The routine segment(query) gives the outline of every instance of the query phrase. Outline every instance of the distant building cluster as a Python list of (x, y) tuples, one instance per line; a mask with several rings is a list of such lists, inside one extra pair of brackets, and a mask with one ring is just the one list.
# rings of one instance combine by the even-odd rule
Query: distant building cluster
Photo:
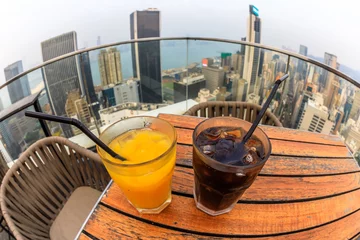
[[(339, 134), (353, 152), (360, 151), (360, 90), (332, 73), (301, 60), (268, 50), (239, 44), (237, 49), (231, 51), (226, 49), (219, 51), (216, 56), (198, 56), (198, 62), (189, 63), (170, 69), (162, 69), (160, 46), (160, 41), (131, 42), (132, 77), (124, 77), (123, 65), (126, 54), (122, 55), (119, 47), (112, 47), (95, 51), (93, 55), (86, 52), (45, 65), (41, 70), (47, 97), (42, 97), (41, 104), (43, 111), (60, 116), (66, 116), (78, 119), (91, 129), (103, 125), (110, 124), (118, 120), (134, 116), (172, 104), (192, 99), (200, 103), (210, 101), (239, 101), (262, 105), (267, 99), (276, 80), (288, 72), (289, 78), (279, 88), (270, 104), (269, 110), (276, 115), (285, 127), (326, 134)], [(40, 129), (36, 121), (30, 121), (21, 114), (0, 123), (1, 142), (0, 151), (6, 151), (13, 160), (38, 137), (33, 130)], [(130, 16), (130, 38), (135, 40), (152, 37), (160, 37), (161, 15), (159, 10), (151, 9), (133, 12)], [(78, 50), (76, 32), (68, 32), (41, 42), (41, 50), (43, 61), (47, 61), (68, 53)], [(247, 22), (247, 33), (241, 40), (253, 43), (261, 43), (262, 29), (262, 21), (259, 15), (259, 10), (250, 4)], [(12, 105), (31, 94), (28, 78), (24, 76), (7, 87)], [(78, 129), (65, 124), (50, 124), (51, 132), (55, 135), (63, 135), (69, 138), (80, 133)], [(22, 61), (18, 61), (3, 69), (7, 81), (23, 72)], [(339, 70), (340, 65), (336, 55), (324, 52), (324, 64)], [(309, 48), (300, 44), (299, 54), (307, 56)], [(96, 44), (101, 46), (101, 39), (98, 35)], [(4, 108), (0, 99), (0, 111)]]

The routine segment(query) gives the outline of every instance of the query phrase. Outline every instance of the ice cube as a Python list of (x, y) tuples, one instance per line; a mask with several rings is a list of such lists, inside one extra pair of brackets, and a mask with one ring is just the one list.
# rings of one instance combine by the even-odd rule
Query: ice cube
[(214, 140), (218, 139), (219, 138), (221, 133), (222, 133), (222, 130), (218, 128), (210, 128), (208, 129), (207, 129), (203, 132), (205, 136), (207, 136), (209, 139)]
[(254, 151), (250, 149), (248, 153), (247, 153), (243, 159), (244, 164), (247, 165), (251, 165), (255, 164), (259, 161), (259, 157), (256, 152), (257, 151)]
[(215, 145), (203, 145), (205, 146), (200, 146), (200, 147), (204, 154), (209, 155), (213, 155), (215, 151)]
[(231, 136), (235, 138), (239, 138), (240, 139), (242, 135), (242, 132), (240, 128), (229, 128), (225, 130), (226, 134), (229, 136)]

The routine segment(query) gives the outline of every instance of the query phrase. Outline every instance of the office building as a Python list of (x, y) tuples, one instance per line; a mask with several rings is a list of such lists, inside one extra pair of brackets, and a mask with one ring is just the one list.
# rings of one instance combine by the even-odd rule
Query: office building
[(188, 99), (194, 99), (197, 97), (200, 90), (206, 87), (206, 80), (204, 79), (204, 75), (198, 75), (200, 76), (192, 77), (188, 77), (179, 82), (174, 82), (174, 101), (175, 103), (184, 101)]
[[(259, 65), (260, 59), (260, 49), (252, 47), (246, 47), (245, 52), (244, 71), (243, 78), (247, 80), (249, 84), (248, 87), (248, 94), (255, 92), (255, 86), (258, 74)], [(259, 17), (259, 11), (255, 6), (251, 5), (249, 7), (249, 16), (247, 24), (247, 36), (246, 38), (248, 42), (255, 43), (261, 43), (261, 20)]]
[[(134, 77), (140, 80), (140, 96), (141, 102), (152, 103), (162, 103), (162, 80), (161, 73), (160, 50), (160, 41), (153, 41), (151, 42), (147, 42), (133, 43), (131, 47), (132, 49), (132, 60), (134, 73)], [(142, 11), (135, 11), (130, 16), (130, 31), (131, 39), (137, 39), (155, 37), (160, 37), (160, 11), (156, 9), (149, 9)]]
[[(325, 70), (324, 70), (322, 74), (321, 89), (324, 94), (325, 100), (326, 103), (328, 103), (328, 99), (327, 101), (326, 98), (330, 97), (330, 90), (332, 82), (335, 80), (335, 75), (332, 73)], [(329, 66), (336, 69), (337, 65), (337, 58), (335, 55), (325, 52), (324, 57), (324, 63)]]
[(339, 95), (338, 93), (340, 86), (339, 82), (333, 80), (329, 90), (329, 94), (327, 98), (326, 97), (325, 101), (326, 99), (325, 106), (327, 106), (329, 110), (330, 109), (334, 108), (335, 105), (339, 97), (338, 95)]
[[(67, 98), (65, 106), (66, 115), (72, 118), (78, 119), (79, 120), (85, 125), (89, 127), (91, 122), (91, 117), (87, 101), (86, 101), (85, 97), (81, 97), (80, 93), (78, 89), (73, 89), (75, 90), (71, 91), (67, 94)], [(77, 135), (81, 133), (81, 129), (80, 131), (77, 127), (72, 126), (72, 130), (75, 135)]]
[(221, 67), (224, 68), (225, 71), (229, 71), (231, 67), (232, 62), (231, 55), (233, 54), (224, 52), (222, 53), (221, 54)]
[(103, 89), (102, 91), (103, 103), (104, 101), (103, 107), (106, 108), (114, 106), (120, 104), (130, 102), (138, 102), (140, 101), (138, 91), (138, 86), (137, 82), (132, 80), (129, 80), (125, 83), (119, 84), (114, 86), (112, 85), (108, 86), (108, 87)]
[(301, 114), (301, 118), (299, 124), (299, 129), (308, 131), (312, 132), (316, 132), (326, 134), (330, 134), (333, 128), (334, 122), (328, 120), (329, 116), (327, 107), (320, 104), (320, 103), (313, 100), (309, 99), (305, 106), (305, 107)]
[[(11, 104), (12, 104), (31, 94), (29, 83), (27, 75), (24, 76), (19, 79), (21, 80), (17, 80), (9, 84), (7, 87), (9, 93)], [(23, 67), (22, 62), (21, 60), (11, 64), (4, 69), (5, 77), (6, 81), (10, 80), (11, 79), (19, 74), (23, 72)]]
[[(78, 58), (74, 56), (54, 62), (45, 66), (43, 70), (45, 86), (54, 115), (63, 116), (66, 114), (65, 110), (65, 106), (67, 98), (67, 93), (75, 89), (83, 89), (83, 87), (80, 83), (80, 79), (79, 70), (80, 70)], [(72, 52), (77, 50), (77, 37), (76, 32), (72, 31), (52, 38), (42, 42), (41, 44), (42, 56), (44, 62), (65, 54)], [(61, 124), (62, 129), (66, 137), (71, 137), (73, 134), (70, 127), (65, 124)]]
[(8, 124), (9, 122), (8, 118), (7, 120), (0, 122), (0, 139), (2, 142), (7, 152), (13, 160), (16, 160), (19, 156), (22, 151), (21, 147), (20, 146), (14, 138), (14, 135), (12, 134)]
[(348, 130), (346, 131), (344, 131), (344, 133), (343, 137), (345, 137), (345, 142), (348, 147), (354, 152), (357, 152), (360, 148), (360, 130), (357, 126), (353, 125), (350, 125)]
[(346, 123), (348, 121), (352, 107), (354, 99), (353, 98), (348, 96), (345, 103), (344, 108), (344, 116), (342, 122), (342, 123)]
[(341, 123), (344, 116), (344, 113), (342, 111), (338, 110), (334, 110), (334, 113), (331, 120), (334, 122), (334, 127), (331, 133), (335, 135), (337, 134), (340, 128)]
[(212, 58), (203, 58), (202, 61), (202, 66), (205, 67), (209, 67), (213, 65), (214, 61), (214, 59)]
[(360, 113), (360, 90), (356, 90), (354, 95), (352, 107), (350, 112), (349, 117), (356, 121), (359, 117)]
[(222, 87), (224, 84), (224, 78), (225, 74), (224, 70), (220, 68), (210, 67), (203, 67), (202, 70), (202, 72), (206, 81), (206, 88), (210, 90), (212, 92), (216, 89)]
[(230, 100), (235, 101), (245, 102), (246, 100), (247, 94), (247, 90), (248, 84), (246, 80), (245, 79), (241, 79), (239, 74), (229, 74), (226, 76), (231, 84), (231, 89), (229, 89), (227, 90), (231, 92), (232, 99)]
[[(298, 62), (297, 68), (297, 72), (300, 74), (300, 78), (301, 80), (305, 78), (306, 75), (307, 65), (305, 62), (299, 59)], [(306, 56), (307, 56), (308, 48), (305, 46), (304, 45), (300, 45), (299, 54)]]
[(123, 79), (122, 75), (121, 58), (119, 50), (114, 47), (113, 47), (106, 50), (101, 50), (98, 56), (99, 72), (100, 72), (101, 84), (102, 86), (106, 86), (110, 84), (119, 84), (121, 83)]
[(114, 91), (115, 101), (117, 105), (123, 103), (132, 102), (136, 102), (136, 103), (140, 102), (139, 96), (138, 93), (138, 85), (136, 81), (132, 80), (128, 80), (126, 83), (120, 84), (113, 87)]
[(98, 111), (100, 110), (100, 106), (95, 90), (92, 75), (90, 63), (89, 53), (85, 52), (80, 55), (81, 77), (85, 91), (85, 95), (87, 103), (88, 103), (91, 110), (92, 115), (95, 116), (96, 120), (99, 120), (100, 118)]
[(241, 78), (243, 77), (244, 65), (244, 55), (242, 54), (238, 51), (238, 52), (232, 55), (232, 67), (234, 72), (240, 75), (240, 79)]
[(298, 113), (296, 114), (295, 125), (294, 125), (298, 130), (300, 127), (300, 123), (302, 116), (302, 114), (306, 105), (308, 101), (309, 100), (314, 99), (313, 96), (314, 89), (310, 86), (307, 86), (304, 92), (303, 93), (301, 100), (300, 107), (298, 110)]

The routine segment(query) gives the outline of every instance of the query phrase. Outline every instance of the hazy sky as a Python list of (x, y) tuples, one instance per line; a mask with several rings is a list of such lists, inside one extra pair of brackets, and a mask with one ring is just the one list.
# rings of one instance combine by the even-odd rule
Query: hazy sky
[(211, 37), (233, 39), (238, 40), (245, 35), (249, 4), (253, 4), (259, 8), (259, 12), (262, 19), (262, 43), (280, 48), (284, 45), (298, 51), (300, 44), (308, 46), (308, 53), (317, 56), (323, 56), (325, 51), (338, 55), (339, 62), (355, 69), (360, 69), (360, 50), (359, 46), (360, 32), (357, 27), (360, 22), (360, 15), (355, 5), (356, 1), (351, 2), (346, 0), (325, 1), (315, 0), (255, 0), (251, 1), (231, 0), (180, 0), (176, 1), (166, 0), (153, 1), (123, 0), (64, 0), (60, 1), (42, 0), (2, 0), (0, 10), (0, 29), (1, 33), (0, 42), (0, 84), (5, 81), (3, 70), (6, 66), (18, 60), (23, 60), (24, 70), (42, 63), (40, 42), (47, 39), (72, 30), (77, 32), (79, 48), (95, 46), (97, 36), (101, 36), (102, 44), (116, 42), (130, 39), (129, 30), (129, 14), (135, 10), (141, 10), (151, 7), (157, 7), (161, 12), (161, 37), (167, 37), (176, 36)]

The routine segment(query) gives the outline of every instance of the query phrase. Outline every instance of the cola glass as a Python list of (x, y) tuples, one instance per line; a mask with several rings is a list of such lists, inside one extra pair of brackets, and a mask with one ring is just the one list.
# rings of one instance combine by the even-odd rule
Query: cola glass
[[(195, 129), (193, 135), (193, 163), (195, 184), (194, 187), (194, 197), (197, 208), (210, 215), (216, 216), (231, 211), (246, 189), (250, 187), (261, 170), (271, 153), (271, 144), (266, 134), (260, 128), (256, 128), (250, 140), (241, 148), (246, 150), (240, 154), (238, 152), (242, 138), (250, 128), (252, 124), (246, 121), (240, 119), (229, 117), (214, 117), (206, 120), (200, 123)], [(239, 157), (237, 161), (233, 161), (234, 157)]]

